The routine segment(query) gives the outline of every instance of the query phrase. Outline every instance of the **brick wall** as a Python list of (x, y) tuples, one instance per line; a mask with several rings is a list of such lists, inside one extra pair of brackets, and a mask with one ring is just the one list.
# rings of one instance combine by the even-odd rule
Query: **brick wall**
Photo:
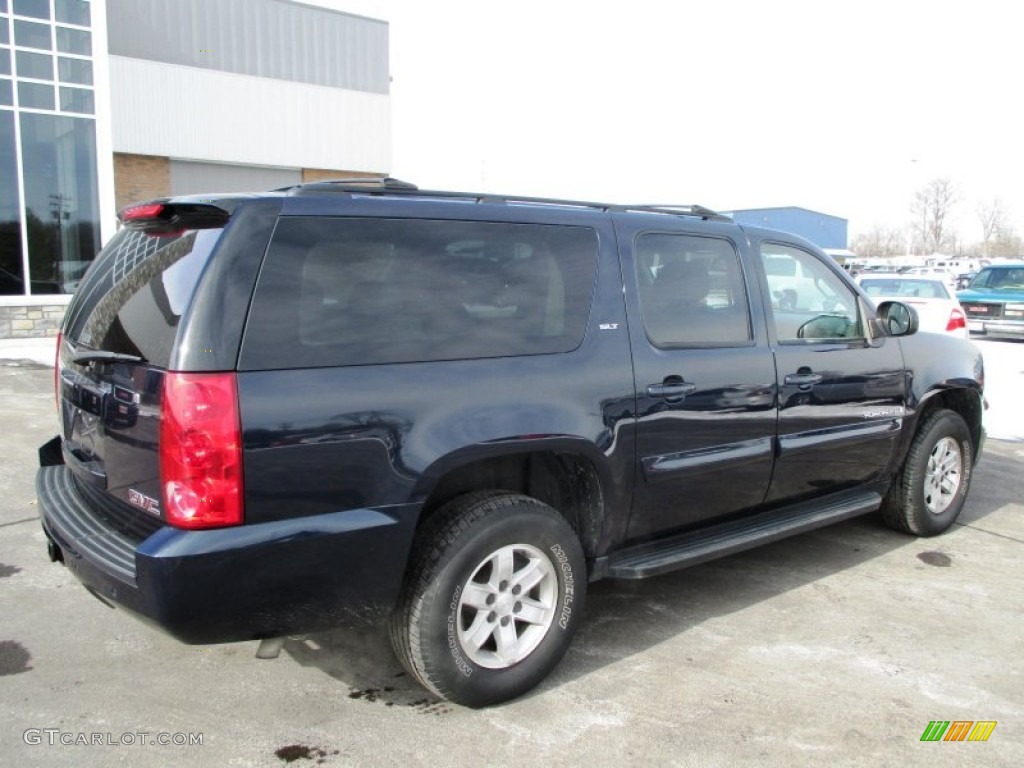
[(118, 211), (131, 203), (170, 195), (171, 186), (170, 177), (170, 160), (166, 157), (118, 153), (114, 153), (115, 206)]
[(0, 306), (0, 339), (9, 338), (29, 338), (56, 337), (66, 309), (66, 304), (41, 304), (39, 305), (28, 305)]

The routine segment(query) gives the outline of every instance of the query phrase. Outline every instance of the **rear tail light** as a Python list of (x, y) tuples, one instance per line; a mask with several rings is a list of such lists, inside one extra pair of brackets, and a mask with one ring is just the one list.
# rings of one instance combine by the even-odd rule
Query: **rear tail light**
[(237, 525), (243, 523), (241, 442), (236, 379), (232, 373), (170, 373), (165, 374), (160, 433), (160, 455), (162, 498), (167, 523), (182, 528), (207, 528)]
[(966, 321), (964, 312), (957, 308), (952, 309), (945, 331), (950, 332), (961, 329), (966, 328)]

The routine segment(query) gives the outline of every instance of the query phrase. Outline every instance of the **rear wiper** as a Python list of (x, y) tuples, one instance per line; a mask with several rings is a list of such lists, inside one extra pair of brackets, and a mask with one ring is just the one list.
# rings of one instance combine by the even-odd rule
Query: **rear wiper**
[(92, 362), (106, 362), (139, 363), (144, 362), (143, 358), (138, 356), (122, 353), (98, 350), (84, 350), (73, 353), (70, 359), (71, 363), (82, 364)]

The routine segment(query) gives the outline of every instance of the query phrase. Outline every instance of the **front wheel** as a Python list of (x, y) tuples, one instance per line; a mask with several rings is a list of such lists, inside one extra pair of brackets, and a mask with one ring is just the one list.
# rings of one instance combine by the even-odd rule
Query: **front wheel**
[(582, 611), (586, 585), (585, 560), (576, 535), (565, 519), (550, 507), (534, 499), (510, 492), (475, 492), (451, 501), (426, 522), (415, 542), (416, 553), (398, 604), (391, 618), (391, 638), (397, 656), (411, 675), (438, 696), (472, 707), (488, 706), (519, 696), (535, 686), (554, 668), (568, 647)]
[(959, 515), (967, 496), (973, 464), (972, 442), (968, 428), (962, 417), (950, 410), (938, 410), (926, 417), (913, 440), (903, 471), (890, 490), (882, 510), (885, 521), (895, 529), (921, 536), (933, 536), (943, 533), (951, 527)]

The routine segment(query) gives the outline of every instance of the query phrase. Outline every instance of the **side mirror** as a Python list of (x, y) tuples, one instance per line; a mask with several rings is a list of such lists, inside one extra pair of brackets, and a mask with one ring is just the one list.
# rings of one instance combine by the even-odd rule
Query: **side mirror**
[(917, 311), (913, 307), (898, 301), (885, 301), (876, 306), (877, 317), (886, 334), (893, 337), (908, 336), (916, 333), (919, 328), (919, 317)]

